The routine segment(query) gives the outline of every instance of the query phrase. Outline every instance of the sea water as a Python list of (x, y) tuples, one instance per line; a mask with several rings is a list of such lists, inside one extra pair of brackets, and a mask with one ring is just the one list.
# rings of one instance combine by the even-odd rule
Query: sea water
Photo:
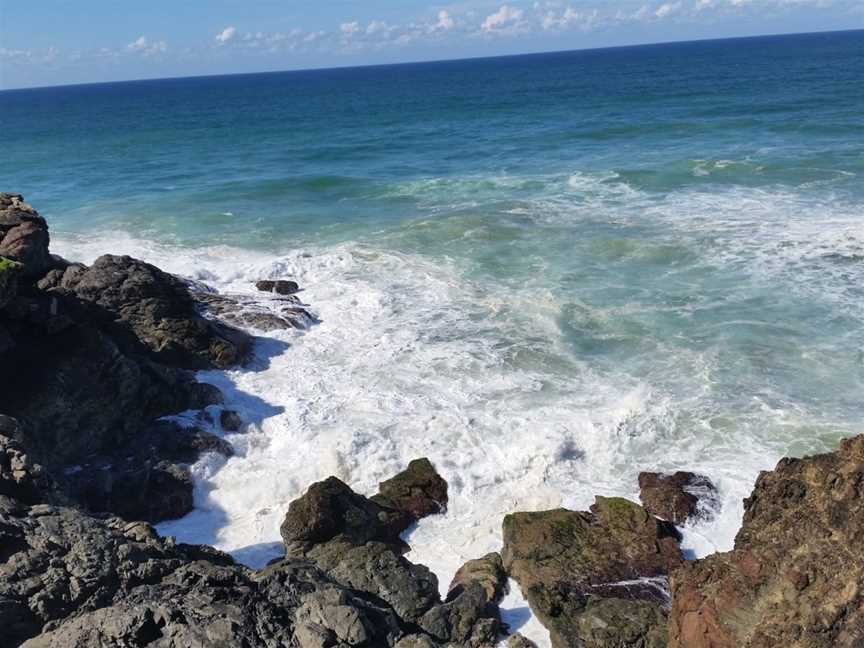
[[(429, 456), (450, 485), (447, 513), (425, 519), (409, 533), (410, 559), (430, 565), (445, 588), (460, 563), (501, 547), (501, 518), (510, 511), (589, 507), (596, 494), (638, 498), (638, 472), (691, 470), (706, 474), (720, 488), (717, 517), (685, 528), (685, 546), (692, 557), (731, 548), (753, 480), (782, 456), (825, 451), (864, 426), (864, 32), (855, 32), (688, 43), (413, 65), (107, 84), (0, 92), (0, 127), (5, 145), (0, 190), (19, 191), (50, 220), (53, 251), (86, 263), (106, 252), (130, 254), (227, 292), (253, 293), (257, 278), (292, 278), (301, 284), (300, 298), (321, 321), (306, 331), (262, 332), (248, 368), (200, 373), (249, 424), (244, 434), (227, 435), (237, 455), (226, 461), (208, 455), (196, 464), (196, 511), (159, 529), (181, 541), (211, 543), (256, 568), (280, 553), (279, 526), (289, 503), (315, 481), (334, 474), (365, 495), (416, 457)], [(505, 615), (512, 626), (543, 642), (545, 637), (514, 590)]]

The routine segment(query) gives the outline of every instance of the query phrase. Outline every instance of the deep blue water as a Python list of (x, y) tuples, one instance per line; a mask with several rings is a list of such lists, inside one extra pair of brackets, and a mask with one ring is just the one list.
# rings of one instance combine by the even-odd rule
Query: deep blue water
[[(715, 547), (728, 548), (754, 477), (784, 454), (821, 450), (864, 426), (864, 33), (852, 32), (685, 43), (426, 64), (122, 83), (1, 92), (2, 189), (20, 192), (50, 220), (56, 251), (85, 261), (106, 250), (133, 253), (226, 290), (244, 290), (261, 275), (297, 277), (323, 323), (304, 335), (286, 334), (290, 347), (258, 371), (211, 375), (241, 412), (250, 393), (278, 410), (226, 467), (204, 478), (220, 513), (174, 528), (182, 539), (211, 541), (230, 549), (278, 539), (279, 511), (311, 481), (332, 473), (369, 488), (416, 456), (430, 455), (451, 481), (451, 513), (433, 524), (470, 558), (493, 548), (501, 514), (517, 507), (587, 506), (594, 493), (633, 495), (639, 469), (698, 469), (720, 484), (725, 510), (703, 533)], [(420, 529), (419, 546), (437, 547)]]

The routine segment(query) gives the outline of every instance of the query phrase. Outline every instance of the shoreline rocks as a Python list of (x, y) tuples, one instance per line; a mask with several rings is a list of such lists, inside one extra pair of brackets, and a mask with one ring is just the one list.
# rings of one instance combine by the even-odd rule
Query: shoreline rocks
[(565, 509), (507, 515), (503, 523), (503, 564), (508, 574), (518, 582), (533, 611), (549, 631), (554, 648), (609, 647), (629, 645), (657, 648), (665, 645), (666, 626), (664, 577), (685, 561), (678, 546), (679, 535), (670, 523), (657, 519), (640, 506), (622, 498), (598, 497), (590, 512), (569, 511)]
[(640, 498), (644, 507), (652, 514), (679, 525), (694, 519), (709, 518), (714, 510), (718, 509), (717, 496), (717, 489), (708, 477), (690, 472), (679, 471), (671, 474), (665, 474), (650, 472), (639, 473), (638, 481), (640, 489)]

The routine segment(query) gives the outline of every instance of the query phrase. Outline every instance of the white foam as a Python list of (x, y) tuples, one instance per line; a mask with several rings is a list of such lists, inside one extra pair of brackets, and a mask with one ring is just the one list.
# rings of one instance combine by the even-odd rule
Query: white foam
[[(361, 493), (374, 494), (378, 482), (402, 470), (412, 458), (429, 456), (450, 485), (448, 513), (423, 520), (410, 535), (410, 559), (430, 565), (444, 589), (462, 562), (501, 548), (501, 519), (508, 512), (559, 507), (586, 509), (597, 495), (636, 497), (638, 471), (689, 469), (709, 476), (718, 486), (723, 505), (717, 518), (685, 529), (685, 548), (695, 556), (730, 549), (743, 512), (742, 503), (759, 471), (770, 468), (796, 439), (769, 438), (755, 421), (740, 429), (731, 428), (721, 404), (712, 401), (713, 378), (721, 362), (711, 348), (695, 351), (659, 346), (631, 367), (592, 362), (566, 344), (561, 326), (562, 297), (533, 281), (521, 287), (469, 280), (457, 262), (353, 242), (274, 255), (219, 246), (189, 250), (118, 236), (111, 240), (55, 234), (53, 248), (62, 255), (87, 262), (105, 251), (128, 253), (222, 290), (254, 293), (251, 282), (261, 278), (293, 278), (304, 288), (300, 296), (322, 320), (308, 332), (281, 331), (259, 340), (253, 365), (245, 370), (201, 372), (200, 378), (219, 387), (226, 394), (226, 406), (238, 410), (250, 425), (246, 435), (230, 435), (238, 454), (225, 462), (206, 457), (196, 465), (196, 511), (181, 520), (162, 524), (158, 529), (183, 541), (213, 544), (255, 568), (281, 553), (279, 527), (288, 505), (313, 482), (334, 474)], [(720, 259), (725, 254), (759, 256), (771, 244), (765, 239), (756, 247), (736, 233), (740, 222), (691, 218), (679, 225), (726, 232), (740, 244), (704, 251), (720, 262), (738, 263), (738, 258)], [(753, 407), (771, 430), (798, 429), (809, 419), (791, 403), (775, 404), (768, 389), (754, 396)], [(610, 175), (575, 175), (564, 183), (592, 199), (594, 208), (633, 192)], [(608, 311), (571, 299), (589, 321), (614, 321), (639, 304)], [(551, 200), (536, 223), (582, 217)], [(549, 638), (535, 620), (524, 620), (522, 632), (544, 646)], [(504, 603), (510, 617), (526, 614), (516, 586)], [(680, 224), (660, 208), (649, 216), (672, 230)], [(655, 207), (646, 202), (638, 207), (643, 215)], [(701, 204), (698, 196), (687, 203), (690, 209)], [(637, 216), (616, 214), (617, 223)], [(855, 233), (852, 250), (864, 240)]]

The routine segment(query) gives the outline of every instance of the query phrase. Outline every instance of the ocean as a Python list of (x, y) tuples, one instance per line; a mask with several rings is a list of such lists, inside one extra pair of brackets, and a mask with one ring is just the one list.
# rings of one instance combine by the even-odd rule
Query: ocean
[[(279, 554), (279, 526), (289, 503), (315, 481), (334, 474), (365, 495), (415, 457), (428, 456), (450, 484), (450, 509), (411, 530), (409, 558), (432, 566), (445, 588), (460, 563), (500, 547), (501, 517), (512, 510), (588, 507), (596, 494), (638, 498), (639, 471), (695, 470), (718, 485), (722, 507), (715, 518), (685, 528), (685, 545), (693, 557), (731, 548), (753, 480), (782, 457), (832, 449), (840, 438), (864, 431), (864, 31), (668, 44), (463, 61), (60, 87), (0, 92), (4, 160), (0, 190), (20, 192), (50, 221), (53, 251), (85, 263), (106, 252), (131, 254), (224, 291), (253, 294), (257, 278), (294, 278), (320, 323), (305, 331), (265, 333), (249, 368), (201, 373), (250, 424), (248, 433), (228, 436), (238, 455), (227, 461), (206, 458), (196, 465), (196, 511), (158, 528), (182, 541), (211, 543), (255, 567)], [(517, 599), (509, 611), (511, 621), (532, 627)]]

